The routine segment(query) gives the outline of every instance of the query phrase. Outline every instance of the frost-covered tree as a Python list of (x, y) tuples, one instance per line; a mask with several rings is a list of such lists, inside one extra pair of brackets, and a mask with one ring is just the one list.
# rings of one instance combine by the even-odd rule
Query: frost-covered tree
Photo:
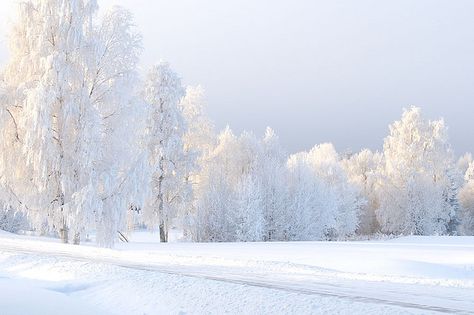
[(455, 217), (456, 205), (456, 192), (455, 185), (457, 181), (452, 153), (447, 138), (446, 128), (443, 121), (426, 121), (421, 115), (420, 109), (414, 107), (409, 110), (405, 110), (401, 119), (390, 126), (390, 135), (385, 139), (384, 146), (385, 165), (380, 190), (380, 208), (377, 212), (377, 217), (383, 231), (390, 233), (396, 233), (422, 235), (444, 234), (449, 231), (450, 224)]
[(262, 199), (261, 184), (251, 174), (243, 177), (236, 188), (235, 207), (234, 221), (235, 229), (235, 241), (262, 241), (263, 239), (264, 230), (262, 208)]
[(20, 190), (18, 185), (27, 174), (24, 167), (17, 167), (20, 163), (21, 159), (18, 158), (23, 154), (21, 150), (22, 146), (20, 139), (20, 132), (18, 125), (17, 108), (13, 105), (12, 89), (8, 89), (0, 73), (0, 202), (5, 211), (11, 213), (20, 210), (24, 209), (25, 206), (20, 195), (28, 190)]
[(356, 187), (350, 184), (341, 164), (340, 159), (332, 144), (323, 144), (313, 148), (310, 152), (304, 152), (291, 156), (288, 162), (291, 176), (290, 208), (293, 216), (292, 238), (299, 240), (308, 240), (327, 239), (350, 236), (357, 230), (360, 209), (365, 202), (361, 197)]
[(153, 227), (158, 224), (160, 235), (160, 240), (165, 243), (168, 239), (168, 232), (173, 219), (182, 207), (190, 197), (190, 184), (186, 179), (189, 161), (186, 156), (183, 142), (183, 138), (187, 130), (186, 121), (180, 106), (180, 101), (184, 94), (180, 79), (167, 63), (160, 63), (152, 68), (147, 77), (143, 94), (145, 101), (150, 108), (149, 122), (147, 128), (147, 138), (149, 158), (151, 197), (146, 208), (146, 220), (148, 225)]
[(264, 232), (265, 230), (264, 240), (269, 241), (285, 240), (288, 236), (289, 225), (288, 204), (288, 173), (286, 167), (287, 156), (280, 144), (278, 138), (273, 130), (267, 127), (262, 143), (262, 150), (259, 158), (258, 175), (261, 185), (262, 210), (264, 219)]
[(20, 211), (23, 207), (21, 202), (18, 197), (12, 189), (13, 182), (14, 178), (13, 174), (16, 173), (10, 168), (17, 159), (20, 145), (16, 119), (13, 115), (9, 105), (10, 99), (2, 74), (0, 74), (0, 230), (11, 232), (15, 232), (27, 226), (27, 222), (25, 217), (25, 213)]
[(457, 167), (458, 169), (461, 174), (466, 174), (467, 171), (473, 161), (472, 154), (470, 153), (466, 153), (460, 157), (457, 162)]
[(202, 241), (255, 241), (263, 239), (264, 227), (262, 208), (262, 202), (261, 183), (258, 176), (258, 158), (261, 153), (261, 145), (254, 135), (249, 133), (244, 133), (239, 137), (235, 136), (230, 129), (226, 128), (218, 137), (218, 142), (200, 172), (196, 193), (197, 199), (195, 220), (196, 224), (194, 234), (195, 239)]
[(206, 105), (205, 100), (205, 94), (204, 89), (200, 86), (188, 86), (185, 95), (181, 101), (180, 104), (187, 126), (187, 130), (183, 138), (184, 147), (187, 152), (194, 153), (194, 158), (198, 160), (206, 157), (215, 146), (216, 138), (213, 125), (205, 114), (205, 109)]
[(314, 172), (308, 159), (308, 153), (299, 153), (290, 156), (288, 161), (289, 177), (288, 215), (289, 227), (288, 235), (286, 240), (304, 240), (302, 241), (327, 239), (336, 226), (335, 218), (337, 210), (336, 199), (333, 192)]
[(95, 214), (96, 222), (97, 241), (103, 245), (109, 246), (113, 243), (117, 231), (124, 229), (127, 211), (132, 204), (136, 204), (143, 200), (146, 189), (141, 189), (146, 177), (146, 156), (144, 152), (143, 136), (145, 130), (143, 122), (146, 116), (146, 105), (136, 97), (138, 76), (136, 70), (141, 50), (141, 37), (134, 28), (131, 15), (126, 9), (115, 7), (106, 12), (103, 18), (95, 28), (94, 66), (87, 70), (90, 77), (88, 89), (94, 106), (98, 108), (101, 116), (101, 160), (96, 163), (99, 175), (99, 189), (102, 205)]
[(232, 229), (235, 205), (235, 188), (242, 173), (241, 167), (238, 162), (240, 154), (239, 140), (228, 127), (219, 134), (217, 140), (217, 144), (201, 167), (199, 174), (199, 182), (195, 189), (196, 203), (195, 223), (193, 237), (196, 241), (232, 241), (236, 233)]
[(373, 153), (372, 151), (365, 149), (358, 153), (351, 156), (347, 159), (343, 160), (343, 166), (351, 183), (356, 186), (364, 198), (368, 202), (361, 207), (359, 227), (357, 233), (367, 235), (377, 232), (379, 228), (375, 212), (379, 205), (379, 198), (377, 194), (377, 185), (379, 180), (383, 159), (382, 153)]
[(365, 200), (361, 197), (356, 187), (349, 183), (347, 176), (342, 167), (340, 158), (332, 144), (322, 144), (312, 149), (309, 153), (311, 164), (317, 175), (327, 185), (334, 191), (337, 206), (335, 231), (333, 233), (335, 236), (344, 237), (354, 234), (359, 224), (359, 215), (361, 206), (365, 204)]
[(237, 170), (241, 169), (241, 173), (235, 177), (236, 181), (235, 190), (236, 201), (234, 212), (231, 216), (234, 220), (233, 224), (235, 232), (234, 240), (241, 241), (262, 241), (265, 233), (264, 227), (263, 202), (261, 175), (262, 168), (259, 157), (262, 157), (262, 143), (252, 133), (244, 132), (239, 138), (239, 151), (237, 163)]
[[(139, 36), (132, 31), (130, 16), (124, 9), (116, 8), (111, 11), (99, 23), (96, 18), (97, 3), (93, 0), (33, 0), (20, 4), (19, 20), (14, 26), (11, 36), (11, 58), (5, 70), (4, 81), (10, 96), (4, 111), (9, 113), (10, 120), (2, 120), (5, 132), (13, 135), (2, 140), (2, 146), (9, 145), (13, 158), (2, 156), (8, 171), (2, 173), (11, 200), (26, 209), (29, 217), (37, 228), (42, 227), (46, 223), (49, 228), (58, 232), (63, 242), (68, 242), (71, 235), (77, 244), (82, 232), (96, 229), (105, 231), (103, 223), (115, 225), (112, 221), (120, 210), (115, 202), (104, 207), (104, 200), (111, 201), (110, 182), (116, 180), (118, 158), (111, 159), (112, 153), (107, 147), (117, 133), (117, 126), (127, 126), (127, 120), (119, 122), (111, 116), (119, 116), (124, 108), (129, 105), (130, 96), (128, 86), (132, 86), (139, 50)], [(114, 229), (109, 229), (107, 237), (101, 232), (98, 236), (109, 243)]]
[(471, 162), (466, 172), (465, 177), (465, 182), (462, 188), (459, 193), (459, 198), (461, 207), (460, 212), (460, 233), (464, 235), (474, 235), (474, 162)]
[(180, 104), (187, 126), (187, 130), (183, 137), (183, 142), (185, 155), (188, 160), (185, 179), (192, 187), (191, 193), (193, 194), (188, 203), (183, 209), (184, 210), (179, 216), (181, 220), (181, 226), (183, 230), (184, 237), (188, 238), (192, 238), (193, 231), (195, 224), (194, 220), (195, 216), (197, 200), (201, 194), (199, 191), (200, 186), (200, 172), (205, 167), (210, 155), (216, 144), (216, 137), (213, 126), (204, 112), (206, 104), (205, 101), (204, 89), (200, 86), (194, 87), (190, 86), (186, 88), (186, 93)]
[(19, 107), (18, 122), (26, 166), (35, 189), (26, 202), (31, 210), (29, 214), (39, 226), (46, 220), (49, 226), (58, 231), (63, 242), (67, 242), (71, 233), (77, 243), (79, 235), (88, 221), (93, 220), (93, 213), (100, 205), (100, 197), (96, 194), (97, 174), (93, 163), (100, 158), (100, 113), (91, 103), (87, 88), (87, 71), (91, 61), (87, 51), (95, 44), (88, 35), (93, 32), (92, 16), (97, 7), (95, 1), (73, 1), (46, 0), (23, 3), (19, 22), (13, 33), (12, 41), (17, 43), (12, 62), (7, 66), (7, 84), (13, 85), (24, 94), (15, 105)]

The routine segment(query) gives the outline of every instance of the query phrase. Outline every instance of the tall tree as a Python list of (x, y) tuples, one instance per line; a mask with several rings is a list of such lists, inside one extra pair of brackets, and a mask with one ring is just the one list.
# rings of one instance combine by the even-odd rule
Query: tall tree
[[(49, 225), (58, 231), (63, 242), (68, 242), (70, 231), (74, 237), (74, 241), (78, 242), (79, 234), (95, 209), (99, 207), (100, 201), (96, 193), (97, 176), (93, 162), (99, 159), (100, 153), (97, 145), (100, 141), (100, 115), (88, 96), (87, 81), (87, 70), (90, 65), (90, 59), (87, 52), (94, 44), (89, 36), (93, 31), (92, 17), (96, 8), (96, 1), (77, 1), (44, 0), (27, 2), (22, 5), (19, 22), (13, 33), (12, 40), (20, 42), (14, 51), (16, 53), (7, 69), (9, 83), (18, 83), (17, 88), (22, 89), (25, 97), (18, 100), (20, 109), (18, 124), (22, 131), (22, 145), (26, 162), (36, 192), (27, 202), (36, 212), (37, 223), (42, 224), (46, 218)], [(17, 66), (23, 70), (14, 74)]]
[(217, 138), (212, 124), (209, 120), (205, 113), (205, 94), (204, 89), (200, 86), (190, 86), (186, 88), (186, 93), (180, 104), (181, 109), (188, 128), (183, 137), (183, 142), (185, 155), (188, 161), (185, 177), (186, 182), (190, 185), (190, 192), (192, 195), (188, 200), (188, 204), (183, 207), (183, 212), (179, 215), (183, 232), (185, 238), (193, 238), (195, 226), (197, 199), (203, 194), (199, 190), (202, 186), (200, 176), (201, 170), (205, 168), (208, 162), (210, 155), (216, 144)]
[(327, 239), (336, 226), (335, 218), (337, 210), (336, 199), (333, 192), (314, 172), (309, 161), (307, 152), (301, 152), (290, 156), (288, 160), (289, 177), (288, 216), (289, 226), (287, 240), (307, 241), (312, 240), (320, 240)]
[(145, 179), (145, 158), (143, 144), (143, 137), (145, 130), (143, 122), (147, 116), (145, 104), (137, 97), (137, 84), (138, 79), (137, 66), (141, 50), (141, 37), (133, 25), (131, 13), (120, 7), (113, 7), (107, 11), (94, 30), (95, 48), (91, 51), (94, 62), (88, 70), (88, 91), (94, 107), (98, 108), (101, 118), (101, 159), (95, 163), (99, 177), (99, 190), (102, 205), (95, 213), (97, 240), (102, 245), (109, 246), (113, 243), (117, 231), (124, 229), (127, 210), (133, 204), (138, 204), (144, 197), (145, 190), (140, 189)]
[[(104, 179), (110, 184), (112, 167), (106, 161), (111, 154), (105, 148), (115, 134), (111, 129), (113, 117), (127, 103), (130, 96), (125, 86), (131, 86), (138, 57), (139, 45), (139, 36), (131, 30), (130, 16), (125, 10), (117, 8), (108, 13), (102, 22), (97, 23), (96, 16), (97, 5), (95, 0), (34, 0), (21, 3), (19, 18), (13, 29), (11, 37), (11, 59), (6, 68), (4, 77), (10, 96), (6, 109), (10, 117), (8, 124), (14, 135), (13, 147), (19, 146), (15, 160), (7, 161), (8, 168), (15, 170), (16, 174), (4, 173), (8, 180), (8, 188), (10, 195), (16, 196), (17, 204), (28, 209), (28, 215), (38, 228), (46, 224), (53, 230), (57, 230), (64, 243), (72, 236), (75, 243), (79, 242), (81, 232), (98, 228), (104, 216), (104, 199), (108, 194)], [(25, 158), (19, 159), (17, 154), (21, 154)]]
[(162, 62), (152, 68), (147, 77), (144, 90), (144, 99), (150, 108), (150, 117), (147, 128), (149, 163), (151, 177), (150, 179), (151, 195), (146, 211), (147, 222), (151, 226), (158, 224), (161, 242), (168, 242), (168, 232), (173, 219), (189, 197), (190, 184), (185, 180), (189, 161), (186, 157), (183, 142), (183, 137), (187, 130), (186, 122), (180, 105), (180, 101), (184, 94), (180, 79), (167, 63)]
[(193, 236), (196, 241), (234, 241), (235, 233), (232, 228), (235, 206), (235, 189), (241, 176), (244, 172), (242, 163), (240, 163), (241, 150), (239, 140), (228, 127), (218, 135), (216, 144), (209, 156), (202, 165), (199, 174), (199, 182), (195, 189), (196, 197), (196, 203), (195, 226)]
[(451, 222), (455, 216), (455, 191), (453, 187), (456, 181), (455, 177), (453, 156), (447, 138), (447, 131), (443, 121), (428, 121), (422, 118), (420, 109), (415, 107), (405, 110), (400, 121), (397, 121), (390, 126), (390, 135), (385, 139), (384, 146), (385, 165), (380, 190), (380, 208), (376, 214), (383, 231), (391, 233), (396, 233), (422, 235), (441, 234), (447, 233)]
[(287, 154), (280, 145), (278, 137), (272, 129), (267, 127), (263, 140), (261, 143), (262, 149), (258, 163), (258, 171), (257, 175), (261, 185), (262, 210), (264, 219), (264, 240), (269, 241), (287, 240), (289, 230), (288, 201), (288, 173), (286, 167)]

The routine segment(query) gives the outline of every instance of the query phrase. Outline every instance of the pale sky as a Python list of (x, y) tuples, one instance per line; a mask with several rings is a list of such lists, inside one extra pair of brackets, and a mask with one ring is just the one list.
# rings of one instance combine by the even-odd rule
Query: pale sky
[[(414, 105), (422, 107), (428, 118), (444, 117), (450, 129), (451, 142), (457, 154), (474, 150), (474, 0), (363, 0), (353, 1), (285, 0), (97, 0), (102, 7), (118, 4), (131, 10), (144, 39), (143, 69), (161, 59), (167, 60), (179, 72), (185, 84), (200, 84), (206, 89), (209, 115), (219, 129), (228, 124), (237, 132), (246, 129), (261, 135), (267, 125), (273, 127), (288, 150), (292, 152), (310, 148), (316, 143), (333, 142), (339, 151), (350, 149), (356, 151), (362, 148), (381, 149), (383, 138), (388, 134), (388, 124), (399, 118), (403, 107)], [(12, 8), (19, 0), (0, 0), (0, 64), (7, 58), (5, 39), (7, 22), (12, 16)]]

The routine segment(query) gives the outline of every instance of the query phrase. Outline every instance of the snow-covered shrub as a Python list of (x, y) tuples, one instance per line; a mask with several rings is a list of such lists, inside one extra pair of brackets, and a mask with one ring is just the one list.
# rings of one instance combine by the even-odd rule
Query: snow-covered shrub
[(0, 230), (7, 231), (7, 232), (16, 233), (21, 230), (25, 230), (29, 227), (27, 219), (23, 212), (17, 211), (10, 207), (0, 207)]

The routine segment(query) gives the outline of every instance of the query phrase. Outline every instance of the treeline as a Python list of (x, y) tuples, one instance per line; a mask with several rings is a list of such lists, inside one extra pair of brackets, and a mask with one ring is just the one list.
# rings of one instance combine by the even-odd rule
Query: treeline
[(14, 231), (27, 225), (38, 233), (58, 236), (65, 242), (78, 243), (89, 234), (96, 234), (98, 244), (111, 247), (118, 234), (142, 225), (159, 232), (160, 241), (167, 241), (169, 229), (179, 227), (187, 239), (197, 241), (274, 241), (343, 239), (356, 234), (371, 235), (376, 233), (430, 235), (437, 234), (474, 234), (474, 164), (470, 155), (466, 155), (456, 162), (447, 137), (447, 129), (443, 122), (423, 119), (419, 108), (406, 109), (400, 121), (393, 122), (381, 153), (367, 150), (354, 154), (338, 154), (331, 144), (316, 145), (311, 151), (289, 155), (283, 150), (273, 130), (268, 127), (262, 139), (250, 133), (235, 134), (228, 128), (218, 134), (204, 113), (204, 93), (201, 87), (184, 87), (176, 74), (166, 62), (156, 65), (142, 78), (137, 68), (141, 47), (141, 38), (134, 28), (130, 13), (117, 7), (98, 19), (96, 0), (31, 0), (20, 4), (18, 20), (12, 28), (10, 39), (11, 56), (0, 77), (0, 228)]
[(419, 108), (411, 108), (403, 113), (401, 120), (393, 123), (381, 153), (364, 150), (360, 153), (339, 155), (331, 144), (318, 145), (308, 152), (302, 152), (288, 156), (283, 152), (273, 131), (268, 128), (263, 140), (258, 140), (252, 134), (244, 133), (238, 138), (228, 129), (221, 133), (214, 148), (201, 166), (199, 174), (199, 188), (195, 193), (194, 220), (189, 229), (197, 241), (246, 241), (327, 240), (344, 238), (355, 234), (370, 235), (377, 233), (416, 235), (439, 235), (470, 234), (474, 232), (473, 192), (474, 165), (470, 154), (463, 156), (457, 163), (447, 141), (446, 128), (443, 121), (431, 121), (423, 119)]

